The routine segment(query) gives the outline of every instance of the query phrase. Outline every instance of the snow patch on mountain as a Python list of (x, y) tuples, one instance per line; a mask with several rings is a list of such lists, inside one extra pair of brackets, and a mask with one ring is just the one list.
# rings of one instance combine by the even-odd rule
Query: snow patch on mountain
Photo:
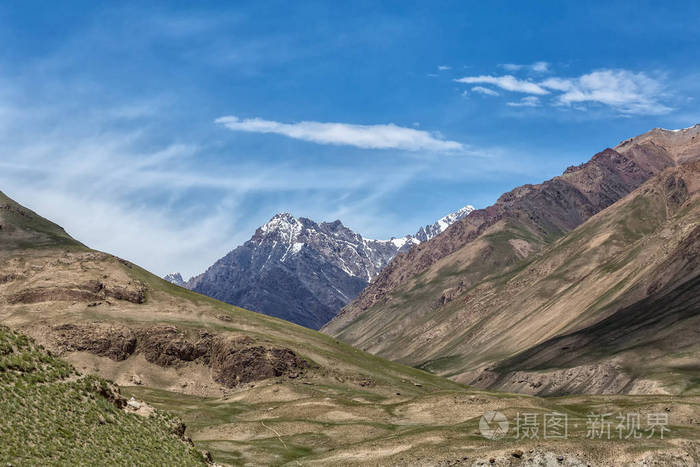
[(455, 212), (446, 215), (433, 224), (422, 227), (419, 230), (415, 235), (415, 238), (421, 242), (428, 241), (446, 230), (451, 225), (470, 214), (475, 209), (472, 205), (468, 205)]
[(680, 132), (682, 132), (693, 129), (699, 126), (700, 126), (700, 124), (696, 124), (686, 128), (678, 129), (671, 129), (659, 128), (660, 130), (677, 133)]

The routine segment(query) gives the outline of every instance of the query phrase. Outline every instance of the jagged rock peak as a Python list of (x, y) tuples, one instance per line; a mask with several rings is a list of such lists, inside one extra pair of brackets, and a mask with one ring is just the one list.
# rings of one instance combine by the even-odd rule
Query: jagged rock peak
[(269, 221), (258, 229), (263, 233), (267, 233), (273, 231), (281, 231), (286, 232), (300, 230), (301, 228), (301, 221), (293, 216), (291, 213), (285, 212), (275, 214)]
[(163, 279), (176, 285), (183, 287), (185, 287), (186, 283), (183, 278), (181, 274), (178, 272), (174, 272), (163, 277)]

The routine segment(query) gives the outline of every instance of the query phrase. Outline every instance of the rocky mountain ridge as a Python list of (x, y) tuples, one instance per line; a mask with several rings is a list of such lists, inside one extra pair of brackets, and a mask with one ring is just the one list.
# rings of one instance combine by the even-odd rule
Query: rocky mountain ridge
[(347, 227), (340, 221), (317, 223), (305, 217), (296, 218), (289, 213), (278, 213), (258, 229), (249, 241), (238, 247), (218, 261), (202, 274), (185, 281), (178, 272), (163, 277), (170, 282), (226, 302), (288, 320), (307, 327), (318, 329), (335, 315), (344, 305), (348, 303), (398, 254), (409, 251), (412, 247), (432, 238), (475, 209), (471, 206), (466, 207), (445, 216), (433, 224), (422, 227), (414, 234), (388, 240), (367, 239)]
[[(671, 348), (688, 355), (697, 355), (692, 331), (700, 311), (692, 297), (697, 296), (697, 263), (698, 187), (700, 176), (700, 125), (679, 131), (655, 129), (600, 152), (584, 164), (570, 167), (560, 176), (540, 184), (521, 186), (502, 196), (497, 203), (454, 224), (441, 235), (394, 259), (358, 298), (322, 329), (330, 335), (376, 354), (443, 374), (462, 382), (512, 391), (553, 394), (569, 391), (676, 391), (689, 385), (688, 373), (674, 369), (688, 366), (664, 357)], [(604, 343), (611, 353), (601, 356), (597, 348), (603, 332), (620, 338), (616, 344)], [(649, 348), (648, 356), (659, 355), (655, 370), (632, 349)], [(654, 374), (657, 382), (638, 381)], [(568, 336), (563, 347), (557, 347), (563, 336)], [(662, 367), (667, 376), (655, 374)]]
[(515, 238), (505, 250), (495, 255), (489, 255), (473, 265), (468, 285), (496, 268), (507, 267), (536, 252), (628, 194), (654, 175), (666, 168), (675, 166), (695, 156), (700, 138), (700, 124), (683, 130), (654, 129), (637, 137), (625, 140), (613, 149), (607, 148), (583, 164), (568, 167), (562, 175), (537, 185), (524, 185), (502, 195), (494, 205), (476, 211), (454, 223), (445, 233), (419, 245), (404, 255), (396, 257), (367, 288), (328, 325), (328, 332), (336, 333), (365, 310), (389, 298), (389, 294), (412, 278), (485, 235), (513, 228), (526, 234), (527, 239)]

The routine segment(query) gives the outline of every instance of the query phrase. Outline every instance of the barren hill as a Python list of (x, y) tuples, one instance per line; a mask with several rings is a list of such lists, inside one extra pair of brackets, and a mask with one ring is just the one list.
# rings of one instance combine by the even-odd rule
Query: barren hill
[[(463, 382), (533, 393), (592, 392), (675, 392), (698, 391), (694, 370), (670, 371), (677, 366), (689, 368), (681, 357), (677, 361), (669, 357), (674, 352), (689, 352), (688, 358), (698, 360), (697, 349), (692, 346), (699, 310), (691, 299), (680, 309), (668, 308), (669, 320), (649, 322), (647, 327), (633, 332), (616, 348), (593, 358), (593, 345), (588, 346), (588, 358), (546, 361), (541, 346), (534, 361), (529, 349), (553, 339), (588, 328), (609, 318), (608, 324), (636, 312), (629, 311), (615, 319), (615, 313), (632, 306), (647, 310), (650, 303), (675, 303), (674, 294), (697, 297), (697, 288), (684, 289), (697, 274), (697, 237), (698, 215), (698, 158), (700, 154), (700, 125), (682, 131), (654, 130), (595, 155), (588, 163), (567, 169), (563, 175), (539, 185), (520, 187), (502, 196), (494, 206), (473, 212), (441, 235), (395, 259), (367, 289), (333, 321), (323, 331), (378, 355), (431, 370)], [(658, 335), (661, 341), (653, 362), (625, 349), (644, 344), (653, 349)], [(669, 325), (687, 331), (677, 335)]]

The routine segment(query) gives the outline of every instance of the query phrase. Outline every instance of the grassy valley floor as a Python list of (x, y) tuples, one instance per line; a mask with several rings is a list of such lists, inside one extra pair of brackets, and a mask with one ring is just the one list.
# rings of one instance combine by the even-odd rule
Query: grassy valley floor
[[(545, 398), (468, 389), (435, 391), (427, 393), (378, 394), (375, 388), (349, 390), (347, 386), (311, 381), (298, 382), (268, 382), (219, 398), (206, 398), (141, 387), (124, 388), (125, 393), (178, 415), (188, 426), (188, 433), (199, 447), (211, 451), (216, 462), (233, 465), (620, 465), (697, 465), (700, 446), (700, 397), (638, 396), (577, 396)], [(508, 433), (501, 439), (486, 439), (479, 430), (482, 416), (491, 410), (505, 415), (509, 423)], [(662, 440), (659, 426), (652, 432), (648, 417), (667, 419)], [(565, 419), (566, 436), (552, 428), (551, 421)], [(548, 421), (549, 433), (545, 433), (545, 417)], [(593, 417), (606, 415), (602, 420)]]

